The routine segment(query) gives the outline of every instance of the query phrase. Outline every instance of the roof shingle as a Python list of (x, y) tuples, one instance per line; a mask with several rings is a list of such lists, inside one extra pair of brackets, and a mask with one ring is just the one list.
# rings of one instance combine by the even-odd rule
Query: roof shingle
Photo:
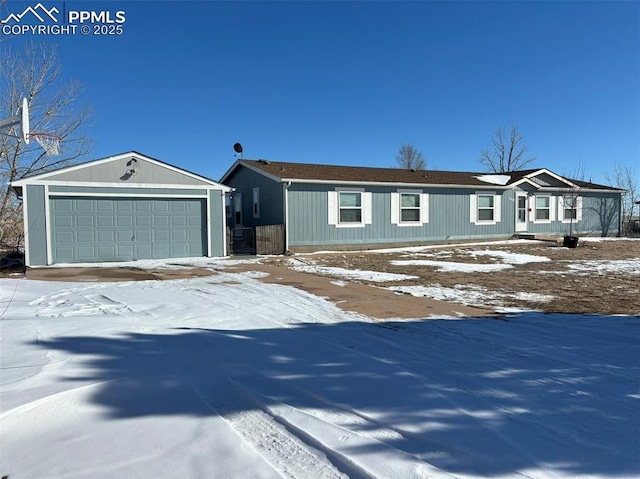
[[(259, 169), (280, 179), (330, 181), (336, 181), (348, 183), (364, 182), (377, 183), (447, 185), (482, 186), (492, 186), (489, 182), (478, 179), (479, 176), (487, 175), (487, 172), (465, 172), (430, 170), (411, 170), (396, 168), (386, 168), (296, 163), (261, 160), (241, 160), (241, 162)], [(501, 174), (511, 177), (506, 184), (507, 186), (518, 181), (528, 175), (541, 169), (532, 169), (505, 173)], [(570, 180), (583, 188), (616, 189), (611, 187)]]

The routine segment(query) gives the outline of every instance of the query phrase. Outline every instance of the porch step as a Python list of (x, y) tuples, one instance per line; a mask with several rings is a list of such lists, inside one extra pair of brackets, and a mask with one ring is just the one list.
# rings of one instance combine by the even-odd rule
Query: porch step
[(514, 239), (524, 239), (529, 240), (544, 241), (556, 243), (561, 241), (563, 239), (560, 237), (547, 234), (523, 233), (518, 233), (514, 235)]

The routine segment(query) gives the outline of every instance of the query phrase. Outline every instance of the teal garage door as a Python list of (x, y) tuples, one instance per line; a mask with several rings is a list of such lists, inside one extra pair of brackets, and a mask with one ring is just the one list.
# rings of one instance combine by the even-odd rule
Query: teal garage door
[(54, 197), (50, 201), (52, 259), (54, 263), (78, 262), (121, 261), (205, 256), (207, 252), (205, 212), (206, 207), (203, 199), (93, 198), (65, 197)]

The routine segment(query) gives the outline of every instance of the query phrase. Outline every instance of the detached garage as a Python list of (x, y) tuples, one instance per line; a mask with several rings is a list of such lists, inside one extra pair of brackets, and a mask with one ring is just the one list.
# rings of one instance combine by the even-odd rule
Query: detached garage
[(25, 228), (25, 254), (27, 267), (63, 263), (121, 261), (208, 256), (226, 256), (225, 194), (230, 188), (208, 179), (135, 152), (132, 152), (60, 169), (17, 181), (11, 186), (23, 200)]

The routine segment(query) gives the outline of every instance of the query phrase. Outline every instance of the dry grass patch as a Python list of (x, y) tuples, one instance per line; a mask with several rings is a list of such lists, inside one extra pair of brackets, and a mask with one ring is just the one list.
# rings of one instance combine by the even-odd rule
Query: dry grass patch
[[(516, 243), (511, 245), (453, 246), (414, 252), (372, 253), (362, 252), (311, 256), (307, 258), (319, 266), (335, 267), (413, 275), (419, 279), (387, 284), (383, 286), (438, 286), (463, 290), (485, 291), (486, 295), (495, 294), (498, 298), (490, 304), (506, 307), (541, 310), (545, 312), (640, 315), (640, 241), (613, 241), (589, 242), (582, 241), (576, 249), (568, 249), (552, 243)], [(423, 260), (475, 264), (493, 264), (510, 263), (509, 259), (487, 254), (477, 255), (477, 251), (512, 253), (549, 259), (547, 261), (516, 264), (506, 270), (487, 272), (441, 272), (436, 266), (420, 265), (393, 265), (394, 260)], [(546, 302), (530, 301), (524, 293), (554, 297)], [(624, 262), (625, 270), (613, 268), (603, 269), (598, 266), (609, 262)], [(477, 300), (471, 299), (466, 304), (478, 305)], [(286, 260), (277, 260), (280, 265), (286, 267)], [(571, 269), (571, 265), (580, 266), (580, 270)]]

